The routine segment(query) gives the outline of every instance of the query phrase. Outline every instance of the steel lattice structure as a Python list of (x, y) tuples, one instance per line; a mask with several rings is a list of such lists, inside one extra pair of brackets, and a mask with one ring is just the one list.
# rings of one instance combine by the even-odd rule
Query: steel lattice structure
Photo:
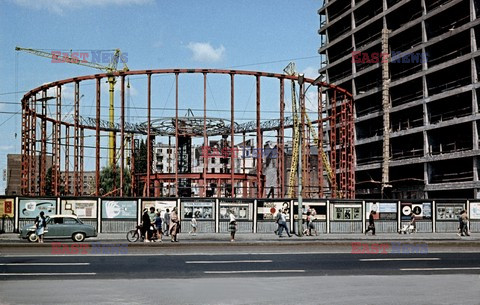
[[(349, 92), (335, 85), (306, 78), (299, 84), (297, 76), (251, 71), (207, 69), (163, 69), (107, 73), (82, 76), (48, 83), (29, 91), (22, 100), (22, 195), (45, 195), (47, 164), (47, 155), (52, 155), (52, 169), (51, 188), (54, 195), (83, 195), (85, 165), (84, 158), (86, 133), (95, 137), (95, 193), (90, 195), (99, 196), (101, 158), (100, 138), (113, 131), (119, 139), (141, 137), (147, 140), (147, 164), (152, 164), (152, 145), (156, 135), (175, 137), (175, 144), (182, 140), (182, 136), (203, 139), (205, 145), (211, 136), (229, 137), (233, 147), (238, 144), (234, 138), (250, 133), (255, 133), (257, 148), (264, 146), (263, 132), (276, 131), (276, 145), (278, 149), (277, 177), (278, 197), (285, 196), (286, 187), (287, 158), (286, 149), (286, 131), (293, 128), (292, 118), (285, 115), (285, 87), (294, 81), (303, 91), (308, 84), (317, 90), (317, 119), (312, 122), (318, 129), (319, 138), (317, 150), (324, 150), (329, 158), (330, 166), (335, 173), (329, 188), (326, 183), (323, 161), (318, 157), (315, 165), (310, 164), (307, 157), (305, 173), (310, 172), (309, 165), (318, 172), (318, 181), (304, 180), (305, 189), (316, 189), (306, 193), (304, 197), (332, 197), (355, 198), (355, 173), (353, 99)], [(143, 196), (157, 195), (156, 187), (161, 183), (172, 183), (176, 186), (175, 194), (179, 194), (178, 189), (179, 181), (190, 179), (202, 187), (201, 195), (205, 196), (207, 183), (214, 181), (228, 185), (235, 197), (234, 186), (242, 181), (243, 197), (265, 197), (263, 163), (262, 155), (258, 156), (255, 173), (243, 173), (235, 168), (234, 155), (231, 154), (229, 173), (209, 173), (207, 164), (201, 173), (183, 172), (178, 169), (168, 173), (153, 173), (150, 166), (132, 182), (132, 191), (140, 181), (145, 184)], [(146, 76), (146, 121), (136, 124), (125, 122), (125, 77), (134, 75)], [(175, 117), (152, 118), (152, 75), (169, 74), (175, 77)], [(203, 116), (179, 116), (179, 83), (185, 74), (198, 74), (203, 76)], [(211, 74), (229, 78), (230, 88), (224, 88), (230, 92), (230, 117), (207, 117), (207, 79)], [(256, 91), (255, 106), (255, 120), (240, 124), (235, 122), (235, 81), (238, 76), (254, 78)], [(101, 107), (107, 103), (101, 96), (102, 82), (112, 75), (120, 80), (120, 119), (116, 122), (109, 122), (101, 119)], [(278, 100), (279, 118), (267, 119), (261, 115), (261, 82), (263, 78), (276, 79), (279, 87)], [(95, 118), (80, 114), (81, 93), (80, 82), (95, 81)], [(74, 85), (72, 120), (62, 119), (62, 88)], [(127, 149), (135, 150), (134, 141), (127, 147), (123, 141), (119, 141), (119, 164), (126, 164)], [(313, 145), (309, 129), (304, 125), (302, 143), (307, 155)], [(123, 196), (124, 166), (120, 166), (120, 184), (118, 192), (112, 195)], [(300, 110), (305, 113), (305, 95), (300, 95)], [(134, 173), (134, 154), (131, 154), (129, 170)], [(175, 159), (179, 157), (179, 145), (175, 145)], [(48, 108), (52, 113), (47, 113), (48, 100), (56, 106)], [(60, 194), (61, 185), (67, 193)], [(47, 91), (54, 92), (53, 96), (47, 96)], [(61, 179), (63, 165), (65, 179)], [(139, 196), (138, 191), (133, 194)]]

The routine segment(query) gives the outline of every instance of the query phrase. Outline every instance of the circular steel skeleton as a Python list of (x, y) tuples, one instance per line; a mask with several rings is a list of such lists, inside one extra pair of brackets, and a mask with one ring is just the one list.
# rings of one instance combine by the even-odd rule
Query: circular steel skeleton
[[(277, 152), (275, 197), (285, 197), (287, 186), (288, 159), (291, 154), (285, 141), (287, 131), (293, 128), (292, 117), (285, 116), (285, 88), (291, 84), (300, 87), (300, 117), (303, 135), (301, 139), (303, 164), (305, 198), (355, 198), (353, 97), (349, 92), (335, 85), (302, 77), (301, 84), (297, 76), (251, 71), (204, 69), (164, 69), (106, 73), (83, 76), (52, 82), (30, 90), (22, 99), (22, 196), (44, 195), (47, 188), (47, 155), (51, 156), (51, 188), (53, 195), (84, 195), (84, 171), (95, 171), (95, 192), (88, 195), (101, 196), (100, 181), (101, 160), (106, 159), (101, 152), (100, 139), (113, 131), (118, 139), (131, 138), (128, 146), (121, 140), (118, 148), (119, 154), (117, 162), (124, 165), (119, 167), (120, 183), (117, 190), (107, 195), (124, 196), (124, 170), (134, 171), (134, 138), (144, 138), (147, 142), (147, 164), (152, 164), (152, 148), (156, 135), (175, 137), (175, 143), (181, 142), (184, 137), (202, 139), (207, 146), (209, 137), (220, 136), (225, 139), (230, 138), (230, 147), (236, 147), (235, 137), (243, 136), (244, 142), (246, 133), (255, 133), (256, 148), (264, 148), (263, 132), (275, 131)], [(175, 188), (174, 195), (180, 196), (179, 183), (187, 179), (200, 187), (200, 197), (206, 197), (208, 187), (212, 182), (229, 189), (231, 197), (252, 197), (263, 198), (267, 196), (265, 188), (264, 157), (260, 154), (257, 158), (255, 172), (245, 173), (245, 167), (235, 168), (235, 156), (231, 153), (229, 170), (224, 173), (209, 173), (207, 164), (200, 173), (182, 172), (176, 160), (176, 169), (166, 173), (152, 173), (151, 166), (146, 166), (148, 172), (136, 174), (131, 184), (133, 196), (160, 196), (159, 185), (170, 184)], [(137, 124), (125, 123), (125, 77), (133, 75), (146, 75), (146, 105), (147, 113), (145, 122)], [(203, 74), (203, 116), (179, 116), (179, 83), (185, 74)], [(152, 118), (152, 75), (171, 75), (175, 76), (175, 117)], [(223, 88), (230, 92), (230, 117), (225, 118), (207, 117), (207, 77), (214, 74), (226, 77), (230, 82), (230, 88)], [(255, 80), (256, 95), (255, 120), (241, 124), (235, 123), (235, 81), (238, 76), (249, 77)], [(109, 102), (101, 97), (102, 83), (111, 75), (120, 79), (120, 97), (119, 122), (106, 122), (101, 119), (101, 108)], [(261, 80), (265, 78), (276, 79), (279, 85), (278, 100), (279, 118), (264, 119), (261, 109)], [(80, 83), (94, 80), (96, 85), (93, 90), (95, 94), (95, 117), (86, 117), (80, 113), (81, 94)], [(311, 122), (319, 136), (316, 142), (305, 120), (305, 91), (311, 87), (317, 91), (317, 119)], [(65, 85), (74, 86), (72, 120), (66, 120), (62, 111), (62, 90)], [(86, 145), (84, 139), (88, 136), (95, 138), (95, 165), (94, 169), (85, 169), (84, 157)], [(319, 153), (324, 151), (333, 172), (327, 182), (325, 165)], [(318, 156), (313, 162), (308, 155), (315, 150)], [(174, 156), (177, 161), (180, 153), (173, 143)], [(215, 195), (220, 197), (223, 193), (219, 187)], [(315, 179), (311, 178), (311, 171), (316, 171)], [(140, 183), (145, 186), (141, 189), (137, 188)], [(241, 192), (235, 189), (241, 184)]]

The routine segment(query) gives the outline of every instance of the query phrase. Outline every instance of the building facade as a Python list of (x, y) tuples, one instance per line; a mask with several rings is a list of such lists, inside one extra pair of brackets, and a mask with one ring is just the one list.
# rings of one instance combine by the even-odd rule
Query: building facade
[(355, 106), (356, 198), (480, 198), (479, 163), (479, 76), (480, 62), (478, 47), (480, 40), (480, 0), (326, 0), (319, 10), (321, 44), (318, 51), (322, 58), (319, 73), (325, 76), (326, 82), (338, 85), (353, 93)]

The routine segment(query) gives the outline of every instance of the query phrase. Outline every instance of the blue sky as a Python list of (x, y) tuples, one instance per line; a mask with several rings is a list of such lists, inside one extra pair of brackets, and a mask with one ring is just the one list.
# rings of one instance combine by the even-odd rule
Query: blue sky
[[(320, 60), (317, 52), (320, 42), (317, 32), (319, 25), (318, 9), (323, 1), (306, 0), (298, 1), (276, 0), (212, 0), (208, 1), (124, 0), (2, 0), (0, 4), (0, 69), (2, 73), (0, 84), (0, 131), (4, 138), (0, 145), (0, 172), (6, 168), (7, 154), (20, 153), (20, 131), (21, 127), (20, 100), (25, 92), (44, 83), (80, 75), (92, 74), (100, 72), (91, 68), (68, 64), (54, 64), (48, 59), (15, 51), (15, 46), (43, 49), (48, 52), (56, 50), (108, 50), (119, 48), (128, 54), (128, 65), (131, 70), (175, 68), (210, 68), (252, 70), (280, 73), (291, 60), (296, 62), (297, 70), (315, 79)], [(131, 99), (135, 105), (144, 103), (144, 79), (132, 79)], [(252, 98), (249, 82), (245, 81), (247, 90), (236, 89), (239, 110), (246, 112)], [(213, 108), (225, 109), (222, 103), (229, 103), (228, 94), (211, 90)], [(165, 90), (158, 90), (158, 102), (165, 107), (171, 104), (170, 80), (167, 80)], [(275, 96), (269, 96), (269, 86), (276, 92), (275, 85), (265, 84), (262, 100), (276, 100)], [(199, 102), (194, 96), (189, 97), (183, 106), (195, 108)], [(93, 94), (85, 92), (85, 106), (94, 100)], [(143, 114), (139, 110), (130, 121), (141, 122)], [(173, 115), (166, 110), (158, 110), (158, 116)], [(0, 194), (4, 193), (5, 183), (2, 176), (0, 183)], [(262, 101), (262, 108), (269, 109), (269, 104)], [(248, 121), (253, 115), (245, 114), (244, 119)], [(89, 109), (85, 108), (83, 113), (90, 114)], [(86, 91), (93, 90), (85, 84)], [(215, 77), (211, 81), (214, 87)]]

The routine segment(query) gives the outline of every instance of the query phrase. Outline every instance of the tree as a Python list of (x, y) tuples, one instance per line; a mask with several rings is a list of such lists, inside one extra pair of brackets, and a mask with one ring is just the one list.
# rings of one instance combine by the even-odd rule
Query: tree
[[(109, 193), (120, 187), (120, 169), (118, 165), (115, 165), (115, 174), (112, 166), (103, 167), (100, 173), (100, 185), (101, 195)], [(124, 175), (123, 196), (131, 196), (131, 174), (128, 169), (124, 169)]]

